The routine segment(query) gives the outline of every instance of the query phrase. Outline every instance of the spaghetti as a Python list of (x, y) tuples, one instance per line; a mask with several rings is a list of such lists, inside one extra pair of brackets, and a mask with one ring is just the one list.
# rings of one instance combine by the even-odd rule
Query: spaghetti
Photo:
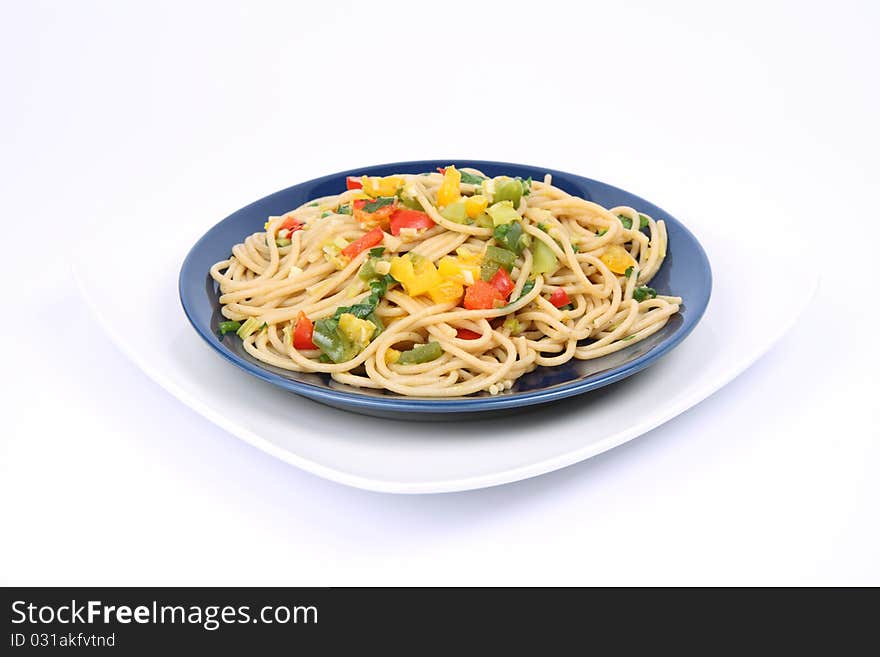
[(495, 395), (512, 388), (518, 378), (538, 366), (558, 366), (572, 359), (593, 359), (621, 350), (659, 331), (679, 308), (681, 298), (661, 295), (648, 286), (667, 255), (665, 223), (623, 206), (608, 209), (554, 187), (549, 174), (541, 182), (503, 176), (489, 178), (477, 170), (448, 167), (435, 173), (348, 178), (346, 192), (312, 200), (282, 216), (269, 217), (264, 229), (232, 247), (231, 257), (213, 265), (209, 273), (218, 284), (224, 320), (219, 327), (220, 333), (236, 332), (248, 353), (262, 362), (287, 370), (326, 373), (341, 383), (420, 397), (464, 396), (485, 391)]

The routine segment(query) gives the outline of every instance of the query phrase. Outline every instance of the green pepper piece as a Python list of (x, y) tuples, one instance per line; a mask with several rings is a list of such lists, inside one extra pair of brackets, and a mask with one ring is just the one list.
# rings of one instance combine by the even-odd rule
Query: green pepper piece
[(468, 218), (465, 207), (465, 202), (464, 197), (446, 206), (440, 213), (444, 218), (459, 224), (465, 224)]
[(435, 342), (428, 342), (428, 343), (415, 346), (411, 349), (402, 353), (396, 363), (405, 365), (412, 364), (419, 364), (429, 362), (435, 360), (441, 356), (443, 351), (439, 343)]
[(358, 352), (356, 348), (347, 337), (338, 330), (338, 319), (321, 319), (314, 323), (312, 339), (315, 345), (334, 363), (341, 363), (350, 360), (356, 356)]
[(520, 215), (513, 207), (511, 201), (504, 201), (494, 204), (487, 209), (487, 213), (492, 219), (494, 226), (506, 224), (520, 219)]
[(503, 224), (496, 227), (493, 232), (493, 236), (497, 242), (517, 255), (521, 254), (526, 242), (522, 226), (519, 221), (515, 221), (508, 224)]
[(492, 202), (497, 203), (509, 200), (514, 208), (518, 207), (523, 193), (523, 187), (521, 181), (504, 177), (495, 180), (495, 191)]
[(541, 240), (535, 240), (531, 248), (533, 256), (533, 264), (532, 271), (536, 274), (542, 274), (554, 271), (558, 268), (558, 260), (556, 255), (549, 246), (548, 246)]
[(239, 330), (241, 326), (241, 323), (237, 321), (223, 321), (218, 324), (218, 329), (221, 336), (231, 332), (235, 332)]

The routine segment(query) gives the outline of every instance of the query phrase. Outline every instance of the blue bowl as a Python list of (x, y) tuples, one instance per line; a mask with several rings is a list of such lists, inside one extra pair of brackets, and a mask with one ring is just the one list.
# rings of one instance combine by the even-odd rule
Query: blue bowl
[(184, 311), (197, 332), (214, 350), (249, 374), (303, 396), (337, 408), (384, 417), (430, 419), (454, 419), (458, 414), (506, 410), (551, 402), (597, 389), (639, 372), (673, 349), (691, 332), (704, 313), (711, 294), (712, 281), (711, 270), (706, 254), (692, 233), (668, 213), (648, 201), (611, 185), (560, 171), (518, 164), (472, 160), (454, 160), (458, 167), (475, 167), (490, 176), (507, 175), (541, 180), (547, 172), (552, 174), (554, 186), (607, 207), (626, 205), (666, 222), (669, 243), (667, 257), (651, 284), (660, 294), (678, 295), (684, 299), (679, 313), (671, 317), (665, 327), (650, 337), (614, 354), (588, 361), (572, 360), (558, 367), (540, 367), (519, 379), (511, 391), (493, 397), (487, 393), (464, 397), (441, 399), (405, 397), (392, 392), (355, 388), (336, 382), (324, 374), (290, 372), (258, 361), (245, 352), (236, 336), (218, 337), (218, 322), (223, 321), (215, 283), (207, 273), (214, 263), (228, 257), (232, 246), (248, 235), (262, 229), (267, 217), (284, 213), (313, 198), (336, 194), (345, 189), (345, 178), (350, 175), (383, 175), (426, 172), (451, 163), (447, 160), (425, 160), (370, 166), (325, 176), (271, 194), (235, 212), (210, 229), (192, 248), (182, 266), (179, 279), (179, 292)]

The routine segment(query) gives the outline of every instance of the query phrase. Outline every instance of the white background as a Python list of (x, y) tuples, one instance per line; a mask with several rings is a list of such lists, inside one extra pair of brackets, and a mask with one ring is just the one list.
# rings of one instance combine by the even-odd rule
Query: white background
[[(877, 82), (877, 3), (617, 3), (341, 2), (303, 3), (23, 3), (4, 0), (0, 17), (3, 345), (0, 582), (12, 584), (880, 584), (876, 238), (880, 99)], [(685, 219), (735, 207), (743, 229), (761, 241), (763, 225), (780, 226), (814, 240), (821, 288), (800, 322), (775, 349), (738, 379), (692, 410), (621, 448), (550, 475), (487, 490), (436, 496), (395, 496), (350, 489), (288, 467), (218, 429), (153, 384), (115, 349), (85, 307), (70, 277), (69, 250), (90, 228), (115, 232), (120, 249), (139, 235), (126, 210), (148, 204), (172, 231), (174, 200), (200, 198), (205, 228), (252, 199), (316, 175), (370, 163), (442, 157), (510, 160), (573, 171), (631, 189)], [(780, 243), (774, 260), (741, 264), (765, 270), (769, 295), (803, 294), (785, 263), (805, 256)], [(161, 332), (162, 317), (132, 317), (131, 322), (150, 322)], [(151, 262), (136, 262), (147, 277)]]

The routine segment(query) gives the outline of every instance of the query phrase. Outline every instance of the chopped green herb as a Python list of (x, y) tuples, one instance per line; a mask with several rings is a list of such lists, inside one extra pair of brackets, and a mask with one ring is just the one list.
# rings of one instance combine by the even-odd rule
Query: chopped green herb
[(466, 171), (460, 171), (461, 175), (461, 183), (466, 184), (480, 185), (486, 178), (478, 175), (472, 174)]
[(648, 217), (640, 213), (639, 212), (640, 228), (641, 229), (643, 229), (649, 226), (649, 221)]
[(218, 324), (218, 330), (221, 336), (224, 336), (226, 333), (235, 332), (239, 330), (241, 326), (241, 323), (237, 321), (223, 321)]
[(320, 204), (316, 201), (309, 204), (308, 207), (316, 207)]
[(578, 253), (579, 251), (579, 245), (575, 244), (576, 243), (571, 243), (571, 247), (574, 253)]
[(378, 197), (372, 201), (368, 202), (364, 205), (363, 210), (368, 213), (372, 213), (381, 208), (391, 204), (395, 202), (396, 198), (394, 197)]
[(324, 211), (320, 216), (320, 218), (324, 218), (334, 213), (331, 212), (329, 211)]
[(655, 289), (646, 286), (642, 286), (637, 288), (633, 291), (633, 297), (636, 301), (641, 302), (645, 300), (657, 297), (657, 293)]
[(634, 271), (634, 266), (630, 266), (625, 270), (624, 275), (627, 279), (631, 276)]
[(524, 247), (528, 246), (529, 241), (528, 237), (524, 232), (521, 223), (517, 221), (513, 221), (509, 223), (496, 226), (493, 231), (493, 236), (498, 244), (508, 249), (517, 255), (521, 254)]
[(370, 257), (377, 258), (381, 257), (384, 253), (386, 247), (380, 246), (369, 250)]
[(349, 215), (351, 214), (351, 208), (349, 204), (345, 204), (340, 206), (339, 207), (336, 211), (338, 213), (336, 214)]
[(525, 283), (519, 296), (516, 301), (520, 300), (533, 290), (535, 285), (535, 280), (529, 279)]
[(608, 232), (607, 229), (603, 229), (596, 233), (597, 238), (602, 236)]
[(537, 226), (538, 229), (546, 233), (547, 231), (548, 233), (548, 227), (543, 223), (538, 223)]
[(632, 220), (630, 217), (623, 215), (618, 215), (618, 219), (620, 220), (622, 224), (625, 229), (632, 229)]
[(620, 340), (621, 342), (628, 341), (629, 341), (635, 338), (636, 336), (634, 333), (633, 335), (627, 336), (627, 337)]
[(523, 180), (519, 179), (522, 187), (522, 195), (527, 196), (530, 194), (532, 182), (532, 178), (530, 175), (527, 179)]

